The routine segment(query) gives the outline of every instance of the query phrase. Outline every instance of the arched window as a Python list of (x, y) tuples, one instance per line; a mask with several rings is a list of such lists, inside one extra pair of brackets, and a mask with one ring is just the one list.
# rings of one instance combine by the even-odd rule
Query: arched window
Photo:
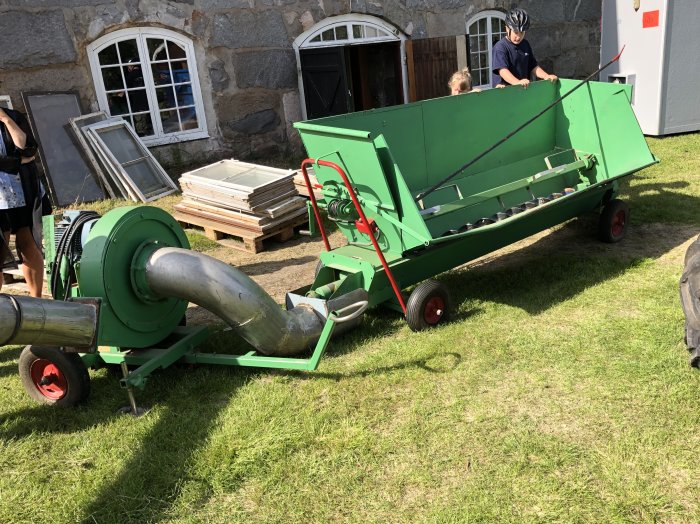
[(192, 42), (180, 33), (160, 28), (137, 27), (116, 31), (103, 36), (87, 47), (99, 108), (112, 116), (122, 116), (148, 146), (207, 137), (206, 126)]
[(469, 61), (474, 87), (491, 88), (491, 73), (492, 49), (495, 44), (506, 35), (505, 14), (498, 11), (483, 11), (467, 21), (467, 31), (469, 39)]

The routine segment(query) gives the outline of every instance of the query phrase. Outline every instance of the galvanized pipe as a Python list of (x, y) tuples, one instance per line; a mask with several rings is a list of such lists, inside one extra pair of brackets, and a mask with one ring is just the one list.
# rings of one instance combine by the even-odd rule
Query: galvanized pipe
[(261, 287), (237, 268), (203, 254), (184, 249), (167, 247), (158, 249), (151, 254), (145, 264), (145, 281), (150, 291), (157, 296), (180, 298), (201, 306), (220, 317), (233, 327), (245, 340), (262, 353), (283, 356), (296, 354), (314, 344), (320, 336), (325, 321), (309, 306), (300, 305), (288, 311), (283, 310)]
[(75, 302), (67, 302), (4, 294), (0, 294), (0, 345), (22, 344), (86, 348), (94, 347), (97, 325), (97, 308), (95, 304)]

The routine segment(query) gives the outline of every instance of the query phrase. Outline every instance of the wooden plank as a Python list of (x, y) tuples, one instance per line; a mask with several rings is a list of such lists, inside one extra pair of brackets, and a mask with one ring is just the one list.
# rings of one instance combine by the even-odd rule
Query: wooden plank
[(243, 228), (202, 217), (176, 211), (173, 216), (183, 227), (194, 226), (202, 228), (207, 238), (218, 241), (227, 235), (239, 238), (242, 242), (241, 250), (256, 254), (264, 249), (263, 240), (272, 239), (281, 242), (286, 241), (294, 237), (294, 228), (308, 224), (308, 216), (305, 214), (279, 224), (264, 233), (258, 234)]

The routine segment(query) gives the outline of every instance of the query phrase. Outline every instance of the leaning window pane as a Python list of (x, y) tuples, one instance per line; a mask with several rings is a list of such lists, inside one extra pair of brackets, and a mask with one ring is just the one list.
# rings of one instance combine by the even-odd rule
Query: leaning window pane
[(123, 167), (129, 176), (144, 195), (148, 196), (153, 193), (160, 192), (164, 187), (164, 185), (160, 178), (156, 175), (148, 159), (144, 159), (141, 161)]
[(144, 154), (134, 141), (134, 140), (127, 130), (123, 126), (106, 129), (102, 129), (98, 130), (99, 135), (119, 163), (124, 163), (135, 159), (142, 158)]

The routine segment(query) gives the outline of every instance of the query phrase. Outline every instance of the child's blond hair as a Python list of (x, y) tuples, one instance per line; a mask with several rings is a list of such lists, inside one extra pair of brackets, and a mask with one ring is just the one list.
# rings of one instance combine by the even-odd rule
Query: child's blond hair
[(464, 67), (463, 69), (454, 73), (451, 77), (448, 83), (449, 88), (457, 87), (459, 92), (463, 93), (468, 92), (472, 90), (472, 80), (470, 72), (468, 68)]

